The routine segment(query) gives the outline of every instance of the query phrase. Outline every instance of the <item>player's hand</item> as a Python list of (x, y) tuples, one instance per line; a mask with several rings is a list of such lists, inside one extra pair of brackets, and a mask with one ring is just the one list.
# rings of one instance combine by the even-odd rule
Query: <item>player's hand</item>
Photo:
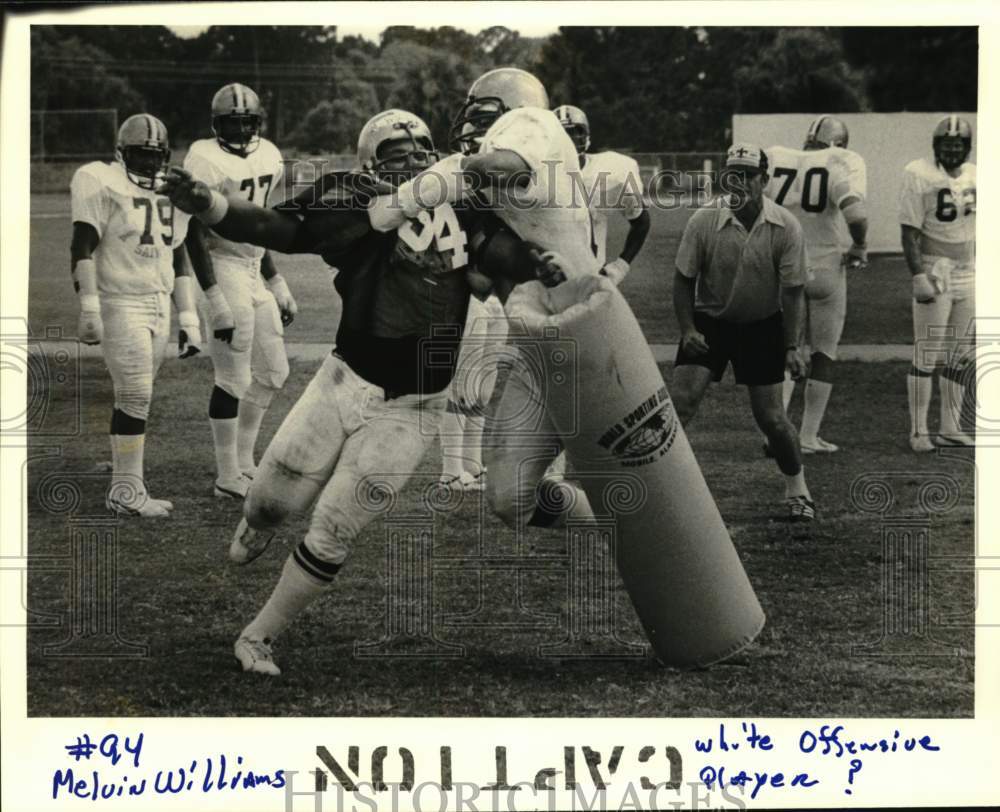
[(209, 309), (209, 323), (213, 331), (214, 338), (228, 344), (232, 342), (235, 330), (235, 319), (221, 288), (216, 284), (204, 291)]
[(805, 377), (807, 370), (806, 362), (805, 361), (797, 348), (787, 348), (785, 355), (785, 366), (794, 381), (798, 381)]
[(681, 338), (681, 345), (684, 352), (689, 355), (696, 356), (707, 354), (710, 350), (703, 334), (692, 328), (683, 332)]
[(620, 257), (610, 262), (606, 263), (599, 273), (607, 277), (617, 286), (622, 281), (629, 271), (630, 264)]
[(849, 248), (844, 257), (846, 268), (849, 270), (864, 270), (868, 268), (867, 249), (865, 245), (860, 245), (854, 244)]
[(940, 291), (931, 279), (925, 272), (912, 276), (912, 290), (915, 301), (919, 303), (929, 303), (933, 302)]
[(281, 314), (281, 319), (284, 326), (290, 325), (298, 311), (297, 304), (289, 289), (287, 284), (281, 274), (276, 274), (265, 282), (275, 299)]
[(91, 297), (81, 297), (81, 310), (78, 322), (78, 340), (87, 345), (99, 345), (103, 338), (103, 325), (98, 298), (96, 295), (91, 298), (96, 301), (90, 301)]
[(198, 315), (194, 311), (186, 310), (178, 313), (179, 330), (178, 335), (178, 358), (183, 359), (192, 357), (201, 351), (202, 340)]
[(170, 167), (163, 183), (155, 190), (161, 194), (167, 196), (176, 207), (189, 214), (196, 215), (205, 211), (210, 208), (212, 201), (211, 191), (207, 185), (200, 181), (195, 180), (189, 172), (179, 167)]
[(536, 265), (535, 271), (537, 277), (545, 287), (553, 287), (567, 280), (570, 274), (567, 272), (568, 266), (564, 258), (558, 253), (551, 251), (543, 251), (533, 246), (530, 250), (530, 254)]

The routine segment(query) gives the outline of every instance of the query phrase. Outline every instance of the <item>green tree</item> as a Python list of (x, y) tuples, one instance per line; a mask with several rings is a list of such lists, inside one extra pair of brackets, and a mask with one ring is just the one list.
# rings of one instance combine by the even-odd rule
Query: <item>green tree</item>
[(744, 53), (745, 61), (733, 71), (737, 92), (733, 112), (772, 113), (805, 112), (856, 112), (867, 108), (868, 102), (864, 87), (864, 74), (849, 66), (838, 32), (817, 28), (779, 29), (772, 42), (753, 53)]
[(473, 81), (490, 66), (481, 62), (471, 62), (452, 52), (439, 50), (407, 41), (398, 41), (383, 49), (379, 61), (380, 67), (388, 74), (394, 77), (385, 99), (385, 106), (410, 110), (423, 118), (431, 129), (436, 146), (443, 152), (447, 147), (447, 136), (450, 125), (461, 106)]
[(865, 71), (867, 89), (874, 109), (881, 111), (977, 111), (978, 83), (978, 30), (973, 27), (902, 27), (884, 28), (858, 27), (841, 29), (845, 52), (852, 64)]

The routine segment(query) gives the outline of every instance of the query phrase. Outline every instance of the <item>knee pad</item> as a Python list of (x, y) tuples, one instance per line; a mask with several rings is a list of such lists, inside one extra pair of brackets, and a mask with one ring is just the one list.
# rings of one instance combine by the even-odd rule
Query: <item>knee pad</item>
[(230, 347), (221, 342), (215, 341), (212, 346), (214, 369), (214, 382), (216, 386), (238, 400), (243, 398), (253, 379), (249, 352), (236, 352)]
[(251, 527), (258, 530), (273, 528), (281, 525), (292, 511), (290, 505), (284, 500), (279, 497), (262, 493), (263, 488), (251, 488), (245, 499), (244, 506), (244, 516)]
[(129, 416), (144, 421), (148, 419), (152, 390), (152, 380), (144, 381), (131, 381), (115, 388), (114, 401), (114, 408)]
[(264, 411), (269, 408), (274, 397), (280, 389), (280, 384), (276, 388), (261, 382), (254, 378), (245, 391), (242, 400), (257, 406)]

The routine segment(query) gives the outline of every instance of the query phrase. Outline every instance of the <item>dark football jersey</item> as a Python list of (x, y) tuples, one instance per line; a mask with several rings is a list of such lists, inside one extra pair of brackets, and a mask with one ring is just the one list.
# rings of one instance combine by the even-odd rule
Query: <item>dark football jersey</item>
[[(482, 229), (482, 214), (445, 204), (406, 221), (393, 233), (373, 230), (366, 209), (377, 192), (385, 192), (371, 176), (353, 172), (337, 172), (320, 178), (313, 187), (277, 208), (297, 214), (302, 223), (289, 253), (314, 253), (339, 270), (333, 283), (344, 304), (336, 339), (336, 350), (361, 377), (385, 389), (388, 397), (412, 393), (430, 393), (444, 390), (453, 376), (471, 292), (465, 275), (472, 262), (473, 233)], [(509, 273), (524, 279), (527, 270), (520, 261)]]

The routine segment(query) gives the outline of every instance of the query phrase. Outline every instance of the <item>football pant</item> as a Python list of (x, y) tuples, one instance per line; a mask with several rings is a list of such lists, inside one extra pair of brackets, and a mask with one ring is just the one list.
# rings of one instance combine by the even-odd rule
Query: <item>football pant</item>
[(383, 510), (389, 508), (436, 438), (441, 414), (447, 401), (447, 394), (412, 395), (386, 400), (382, 389), (362, 379), (340, 357), (328, 356), (265, 450), (243, 510), (249, 526), (260, 529), (278, 526), (290, 514), (314, 507), (304, 545), (320, 560), (339, 565), (345, 560), (358, 533)]
[(134, 418), (144, 420), (148, 418), (154, 380), (162, 361), (170, 330), (170, 299), (166, 292), (142, 295), (101, 295), (101, 309), (104, 326), (104, 337), (101, 345), (105, 361), (113, 380), (115, 408)]
[(963, 352), (963, 345), (974, 340), (975, 314), (974, 273), (972, 264), (962, 264), (937, 257), (925, 256), (921, 259), (922, 269), (940, 291), (932, 302), (920, 303), (911, 299), (914, 330), (914, 366), (924, 372), (931, 372), (936, 367), (943, 367), (955, 360), (955, 354)]
[(806, 293), (808, 328), (808, 342), (812, 353), (820, 352), (832, 359), (837, 359), (837, 349), (843, 332), (846, 316), (846, 300), (847, 296), (846, 273), (838, 253), (830, 258), (836, 265), (827, 264), (810, 267), (811, 278), (805, 287)]
[[(284, 345), (281, 315), (274, 297), (266, 288), (254, 264), (222, 259), (214, 259), (214, 267), (217, 280), (233, 313), (236, 328), (232, 342), (227, 343), (213, 337), (210, 343), (216, 385), (238, 400), (244, 398), (252, 381), (256, 383), (255, 391), (270, 390), (271, 396), (282, 387), (288, 375), (289, 369)], [(257, 403), (265, 408), (268, 403)]]

